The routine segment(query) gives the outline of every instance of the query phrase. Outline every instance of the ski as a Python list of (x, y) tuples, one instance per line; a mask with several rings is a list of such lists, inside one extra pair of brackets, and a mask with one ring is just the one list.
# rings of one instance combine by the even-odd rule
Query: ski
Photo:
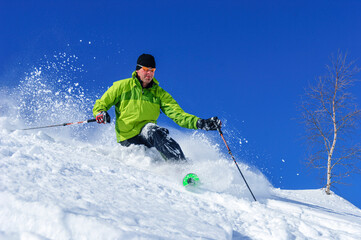
[(199, 177), (194, 173), (188, 173), (183, 179), (183, 186), (186, 187), (191, 186), (195, 186), (199, 185), (200, 181)]

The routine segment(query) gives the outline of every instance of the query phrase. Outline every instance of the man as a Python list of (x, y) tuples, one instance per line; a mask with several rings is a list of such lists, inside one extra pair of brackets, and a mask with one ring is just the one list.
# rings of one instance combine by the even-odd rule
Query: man
[(185, 160), (184, 154), (178, 143), (170, 137), (168, 129), (155, 125), (161, 111), (164, 113), (180, 126), (191, 129), (216, 130), (221, 125), (221, 121), (217, 117), (213, 117), (209, 119), (201, 119), (193, 115), (184, 112), (171, 95), (160, 87), (158, 82), (154, 77), (156, 66), (155, 60), (153, 56), (148, 54), (142, 54), (137, 61), (136, 69), (131, 78), (126, 79), (115, 82), (94, 105), (93, 113), (98, 123), (110, 123), (110, 117), (107, 112), (114, 104), (116, 116), (115, 127), (117, 140), (121, 145), (126, 146), (133, 144), (140, 145), (144, 145), (150, 148), (155, 147), (166, 160)]

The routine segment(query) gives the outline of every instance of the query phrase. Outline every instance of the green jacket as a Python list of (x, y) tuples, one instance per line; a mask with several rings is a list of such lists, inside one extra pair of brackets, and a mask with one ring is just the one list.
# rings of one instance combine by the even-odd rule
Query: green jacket
[(161, 110), (176, 123), (180, 126), (191, 129), (197, 129), (196, 124), (199, 118), (193, 115), (184, 112), (172, 96), (160, 87), (158, 82), (154, 77), (153, 79), (154, 85), (149, 88), (143, 88), (136, 76), (136, 72), (133, 71), (132, 78), (130, 78), (114, 82), (112, 86), (108, 89), (100, 99), (96, 100), (93, 110), (94, 117), (101, 111), (108, 111), (114, 104), (115, 106), (116, 119), (115, 126), (116, 134), (118, 142), (131, 138), (139, 134), (144, 125), (148, 123), (156, 123)]

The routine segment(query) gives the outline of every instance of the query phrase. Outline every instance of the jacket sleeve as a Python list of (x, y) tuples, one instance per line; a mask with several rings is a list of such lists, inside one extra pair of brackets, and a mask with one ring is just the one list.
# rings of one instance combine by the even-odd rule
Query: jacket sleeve
[(96, 100), (95, 104), (93, 108), (93, 113), (94, 117), (101, 111), (108, 111), (112, 106), (116, 104), (120, 96), (120, 92), (121, 87), (119, 83), (120, 82), (115, 82), (103, 95), (100, 99)]
[(160, 95), (161, 103), (161, 110), (170, 118), (177, 124), (182, 127), (192, 129), (197, 129), (197, 128), (196, 124), (199, 118), (193, 115), (186, 113), (173, 98), (170, 94), (165, 91), (165, 90), (161, 89), (161, 97)]

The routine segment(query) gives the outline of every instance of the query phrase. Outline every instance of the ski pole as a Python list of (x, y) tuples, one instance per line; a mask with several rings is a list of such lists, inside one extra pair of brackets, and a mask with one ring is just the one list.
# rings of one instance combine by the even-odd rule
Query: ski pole
[(97, 120), (95, 119), (88, 119), (88, 120), (76, 122), (69, 123), (65, 123), (53, 125), (46, 126), (36, 127), (21, 129), (18, 130), (32, 130), (44, 128), (48, 128), (61, 126), (65, 126), (77, 124), (81, 124), (85, 123), (94, 122)]
[(255, 202), (256, 201), (257, 201), (247, 182), (242, 172), (239, 167), (237, 162), (230, 149), (225, 139), (221, 130), (220, 126), (218, 126), (217, 129), (223, 140), (225, 144), (227, 149), (228, 149), (228, 152), (231, 156), (234, 162), (242, 177), (246, 185), (252, 196)]

